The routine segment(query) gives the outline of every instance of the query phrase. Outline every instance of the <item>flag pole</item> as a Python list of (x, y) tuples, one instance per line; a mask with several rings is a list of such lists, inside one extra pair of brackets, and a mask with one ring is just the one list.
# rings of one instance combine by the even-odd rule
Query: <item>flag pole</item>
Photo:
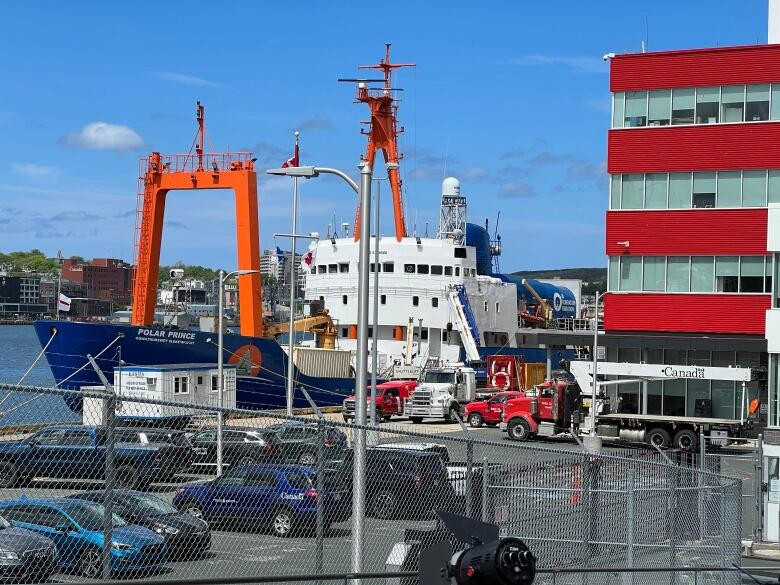
[[(290, 281), (289, 283), (290, 291), (288, 341), (288, 363), (287, 376), (286, 403), (287, 415), (293, 415), (294, 391), (294, 363), (293, 356), (295, 335), (294, 326), (295, 318), (294, 309), (295, 305), (296, 279), (295, 261), (296, 251), (297, 217), (298, 183), (299, 177), (293, 177), (291, 250), (290, 255)], [(299, 146), (298, 144), (300, 132), (294, 131), (295, 147), (293, 160), (294, 164), (290, 166), (299, 166)]]
[(60, 313), (59, 308), (61, 289), (61, 280), (62, 260), (62, 256), (61, 251), (58, 250), (58, 256), (57, 258), (59, 267), (58, 274), (58, 282), (56, 298), (54, 304), (56, 312), (56, 320), (60, 320)]

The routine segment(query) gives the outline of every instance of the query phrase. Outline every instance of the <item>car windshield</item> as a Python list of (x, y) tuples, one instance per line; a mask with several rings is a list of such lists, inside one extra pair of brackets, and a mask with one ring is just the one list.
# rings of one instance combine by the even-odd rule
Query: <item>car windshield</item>
[[(105, 508), (99, 504), (88, 504), (76, 504), (68, 507), (66, 511), (81, 528), (97, 531), (103, 529), (103, 520), (105, 513)], [(126, 522), (119, 516), (113, 513), (113, 527), (126, 526)]]
[(453, 383), (454, 379), (454, 373), (450, 372), (440, 372), (430, 371), (425, 373), (424, 380), (422, 380), (426, 383)]
[(178, 510), (168, 503), (158, 498), (150, 496), (128, 496), (124, 503), (135, 513), (155, 515), (166, 515), (178, 513)]

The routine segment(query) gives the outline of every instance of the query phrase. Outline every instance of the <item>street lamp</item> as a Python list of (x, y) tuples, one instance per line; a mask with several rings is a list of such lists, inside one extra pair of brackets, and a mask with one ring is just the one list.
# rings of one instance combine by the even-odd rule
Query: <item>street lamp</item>
[(224, 281), (234, 275), (241, 276), (260, 273), (260, 270), (252, 269), (236, 270), (227, 274), (222, 270), (219, 271), (219, 288), (218, 311), (217, 323), (218, 327), (218, 355), (217, 359), (218, 375), (218, 404), (219, 408), (217, 422), (217, 468), (216, 475), (221, 477), (223, 470), (223, 428), (224, 386), (223, 361), (223, 325)]
[(360, 215), (359, 222), (361, 237), (359, 245), (359, 275), (358, 298), (358, 334), (356, 354), (355, 405), (355, 422), (353, 467), (352, 548), (351, 571), (358, 574), (362, 569), (363, 537), (363, 523), (365, 512), (365, 484), (367, 375), (368, 309), (370, 248), (370, 216), (372, 167), (364, 160), (359, 166), (361, 177), (359, 186), (349, 175), (335, 168), (311, 166), (267, 169), (268, 174), (295, 177), (313, 178), (323, 174), (334, 174), (345, 180), (359, 196)]
[(591, 399), (590, 418), (590, 435), (596, 437), (596, 422), (595, 418), (597, 391), (598, 338), (598, 324), (599, 300), (606, 292), (600, 294), (596, 291), (594, 306), (593, 331), (593, 348), (592, 346), (593, 355)]

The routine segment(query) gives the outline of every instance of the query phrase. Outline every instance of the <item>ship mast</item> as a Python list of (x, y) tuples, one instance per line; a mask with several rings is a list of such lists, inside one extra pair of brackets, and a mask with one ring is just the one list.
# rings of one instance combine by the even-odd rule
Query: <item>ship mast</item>
[[(369, 127), (360, 130), (368, 139), (364, 159), (373, 168), (377, 152), (381, 150), (386, 164), (392, 163), (387, 172), (393, 198), (395, 234), (398, 241), (407, 236), (402, 196), (402, 183), (397, 165), (402, 157), (398, 150), (397, 136), (404, 131), (403, 126), (399, 129), (397, 123), (397, 99), (393, 98), (392, 73), (395, 69), (406, 67), (414, 67), (415, 64), (390, 63), (390, 44), (387, 43), (385, 56), (378, 64), (358, 66), (359, 69), (368, 69), (381, 70), (384, 75), (383, 86), (379, 89), (368, 87), (368, 83), (375, 80), (354, 80), (358, 82), (356, 102), (368, 104), (371, 114), (369, 122), (362, 122)], [(359, 205), (356, 213), (354, 226), (354, 241), (359, 240), (360, 234), (359, 220), (360, 210)]]

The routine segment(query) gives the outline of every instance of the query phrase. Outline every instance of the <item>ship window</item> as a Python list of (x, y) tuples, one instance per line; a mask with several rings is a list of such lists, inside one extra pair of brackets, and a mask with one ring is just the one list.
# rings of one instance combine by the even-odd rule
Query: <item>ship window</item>
[(438, 299), (437, 297), (433, 297), (431, 300), (432, 307), (438, 307)]
[(394, 263), (392, 262), (384, 262), (383, 265), (383, 272), (388, 273), (393, 273), (394, 271)]
[(445, 330), (443, 330), (442, 333), (442, 341), (448, 341), (448, 332)]
[(382, 294), (384, 295), (380, 295), (380, 303), (383, 305), (387, 304), (386, 303), (386, 295)]
[(430, 270), (431, 274), (434, 275), (442, 275), (443, 271), (442, 266), (438, 265), (431, 265)]
[(455, 267), (455, 276), (460, 276), (460, 267)]
[(326, 273), (327, 267), (324, 265), (319, 265), (317, 271), (318, 274), (322, 274)]
[(747, 85), (745, 116), (746, 121), (764, 121), (769, 119), (769, 84), (761, 84), (759, 85)]
[(696, 93), (696, 123), (701, 124), (718, 123), (720, 91), (720, 87), (712, 87), (710, 88), (697, 88)]
[(417, 270), (418, 274), (428, 274), (429, 272), (429, 265), (424, 264), (421, 264), (417, 265)]
[(338, 271), (338, 265), (336, 264), (331, 264), (329, 265), (328, 266), (328, 273), (337, 273)]
[(429, 332), (428, 328), (423, 328), (425, 329), (421, 329), (420, 335), (420, 339), (423, 340), (428, 340), (428, 332)]
[(342, 337), (347, 337), (348, 335), (348, 328), (344, 327), (342, 329)]
[(412, 274), (415, 273), (416, 268), (414, 264), (405, 264), (404, 267), (404, 272), (408, 274)]
[(419, 306), (419, 297), (417, 296), (413, 296), (412, 298), (412, 302), (413, 306)]
[(500, 311), (500, 304), (501, 303), (497, 302), (495, 304), (495, 309), (496, 313), (499, 313)]
[(325, 298), (324, 300), (324, 296), (319, 296), (319, 301), (324, 302)]
[(342, 302), (344, 305), (348, 304), (348, 295), (342, 295)]
[(452, 276), (453, 272), (453, 270), (451, 266), (445, 266), (444, 269), (444, 275), (447, 276)]
[(672, 125), (685, 124), (692, 124), (694, 120), (694, 101), (695, 89), (684, 88), (686, 89), (674, 89), (672, 97)]
[(349, 271), (349, 264), (347, 263), (340, 263), (339, 266), (339, 272), (342, 273), (348, 273)]
[(488, 302), (486, 300), (484, 303), (484, 311), (487, 312), (488, 312), (489, 308)]
[(369, 271), (372, 273), (375, 272), (375, 263), (370, 263)]
[(367, 333), (368, 337), (372, 338), (373, 336), (373, 327), (369, 326), (368, 328), (368, 332)]
[(466, 248), (464, 247), (455, 247), (454, 250), (454, 257), (457, 258), (465, 258), (467, 257)]

